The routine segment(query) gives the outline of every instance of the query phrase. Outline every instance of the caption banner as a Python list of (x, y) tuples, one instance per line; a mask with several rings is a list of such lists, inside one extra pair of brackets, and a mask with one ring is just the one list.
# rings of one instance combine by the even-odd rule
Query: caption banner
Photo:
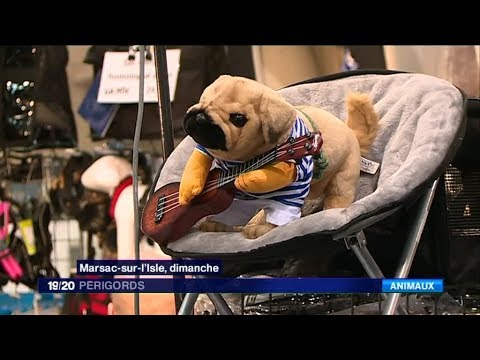
[(80, 275), (178, 275), (218, 275), (222, 273), (222, 262), (219, 260), (77, 260), (77, 274)]
[(179, 279), (166, 278), (158, 279), (147, 278), (143, 279), (123, 279), (103, 278), (91, 279), (87, 278), (55, 279), (44, 278), (38, 280), (38, 292), (43, 293), (93, 293), (97, 292), (122, 293), (258, 293), (367, 293), (443, 293), (443, 279), (404, 279), (400, 280), (392, 279), (340, 278), (249, 278)]

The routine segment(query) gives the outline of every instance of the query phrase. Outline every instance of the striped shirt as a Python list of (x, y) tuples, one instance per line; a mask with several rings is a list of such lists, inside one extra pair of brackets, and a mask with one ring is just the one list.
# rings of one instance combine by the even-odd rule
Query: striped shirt
[[(313, 157), (310, 155), (297, 160), (290, 160), (288, 161), (296, 163), (296, 178), (293, 183), (283, 188), (271, 192), (259, 193), (251, 193), (238, 190), (235, 195), (235, 198), (244, 200), (267, 199), (271, 199), (288, 206), (298, 207), (302, 207), (305, 199), (310, 190), (310, 185), (313, 175)], [(197, 144), (196, 149), (209, 156), (214, 159), (213, 168), (220, 168), (226, 171), (243, 163), (238, 161), (227, 161), (214, 158), (205, 147)], [(308, 134), (309, 131), (302, 119), (297, 117), (291, 132), (290, 136), (296, 138)]]

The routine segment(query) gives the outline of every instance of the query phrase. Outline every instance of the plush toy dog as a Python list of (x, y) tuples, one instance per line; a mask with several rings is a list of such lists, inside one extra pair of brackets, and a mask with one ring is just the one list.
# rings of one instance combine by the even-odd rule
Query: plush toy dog
[(256, 238), (279, 226), (287, 224), (301, 216), (301, 209), (307, 196), (317, 198), (323, 196), (325, 209), (347, 207), (353, 202), (360, 173), (361, 156), (367, 152), (377, 133), (379, 119), (367, 94), (350, 94), (346, 100), (348, 119), (344, 122), (322, 109), (310, 106), (294, 107), (282, 98), (278, 92), (252, 79), (222, 75), (204, 91), (198, 103), (189, 109), (184, 120), (185, 131), (198, 143), (187, 163), (180, 185), (179, 202), (184, 205), (202, 192), (208, 174), (212, 166), (226, 170), (270, 150), (290, 137), (299, 137), (311, 131), (320, 130), (324, 142), (322, 147), (324, 169), (320, 178), (313, 180), (316, 163), (309, 155), (299, 161), (273, 162), (259, 169), (242, 174), (235, 181), (237, 192), (231, 206), (223, 212), (209, 218), (199, 228), (204, 231), (242, 231), (246, 238)]

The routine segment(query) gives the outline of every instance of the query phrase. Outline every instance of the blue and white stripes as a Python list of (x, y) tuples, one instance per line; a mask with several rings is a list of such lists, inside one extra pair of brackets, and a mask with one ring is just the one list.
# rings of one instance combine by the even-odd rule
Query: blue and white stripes
[[(297, 175), (295, 181), (288, 186), (275, 191), (263, 193), (251, 193), (239, 191), (235, 194), (236, 198), (244, 200), (265, 199), (271, 199), (288, 206), (298, 207), (302, 207), (305, 199), (310, 190), (310, 185), (313, 175), (313, 168), (314, 164), (312, 156), (306, 156), (296, 161), (289, 160), (296, 163), (296, 171)], [(297, 117), (291, 132), (291, 137), (296, 138), (308, 134), (309, 131), (302, 119)], [(223, 169), (227, 171), (241, 164), (241, 162), (219, 160), (221, 159), (214, 159), (214, 167)], [(197, 144), (196, 150), (200, 151), (207, 155), (212, 156), (205, 147)]]

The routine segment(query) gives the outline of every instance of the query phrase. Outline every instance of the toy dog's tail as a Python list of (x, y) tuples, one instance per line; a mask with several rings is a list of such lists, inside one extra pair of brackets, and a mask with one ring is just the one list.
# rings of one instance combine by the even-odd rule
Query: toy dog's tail
[(368, 94), (360, 93), (352, 93), (347, 96), (346, 103), (348, 118), (347, 116), (346, 124), (353, 130), (357, 137), (359, 143), (362, 156), (365, 156), (369, 150), (377, 134), (379, 126), (379, 116), (375, 111), (372, 103), (369, 98)]

